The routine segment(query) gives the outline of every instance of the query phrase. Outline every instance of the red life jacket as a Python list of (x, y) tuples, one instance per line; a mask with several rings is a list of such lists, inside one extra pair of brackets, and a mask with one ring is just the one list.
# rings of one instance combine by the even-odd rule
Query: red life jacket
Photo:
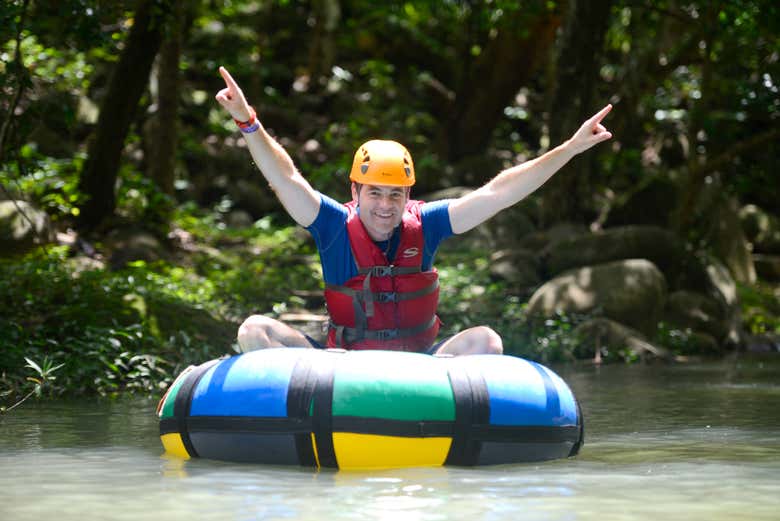
[(424, 351), (432, 345), (439, 331), (440, 321), (436, 314), (439, 291), (437, 270), (421, 272), (424, 243), (421, 218), (422, 201), (409, 201), (405, 208), (395, 262), (391, 265), (385, 255), (369, 236), (358, 216), (355, 201), (346, 204), (349, 213), (346, 223), (350, 243), (359, 274), (342, 285), (326, 284), (325, 297), (331, 319), (327, 341), (327, 347), (342, 347), (350, 349), (379, 349), (413, 351)]

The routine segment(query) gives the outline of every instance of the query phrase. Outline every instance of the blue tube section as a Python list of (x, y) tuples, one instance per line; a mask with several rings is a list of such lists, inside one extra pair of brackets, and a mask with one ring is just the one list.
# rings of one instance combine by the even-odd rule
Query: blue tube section
[(577, 410), (573, 394), (567, 385), (554, 372), (543, 366), (517, 357), (488, 355), (467, 356), (469, 366), (478, 368), (486, 382), (490, 400), (490, 425), (554, 426), (577, 425)]
[(200, 381), (194, 391), (190, 415), (197, 416), (287, 417), (287, 392), (292, 371), (300, 356), (298, 349), (279, 349), (273, 350), (253, 351), (221, 361), (207, 372)]

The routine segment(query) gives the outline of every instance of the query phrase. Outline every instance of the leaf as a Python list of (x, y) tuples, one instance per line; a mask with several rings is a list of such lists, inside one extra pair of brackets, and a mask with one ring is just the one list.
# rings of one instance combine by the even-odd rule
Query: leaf
[(47, 370), (47, 374), (50, 374), (65, 366), (65, 363), (61, 363), (56, 366), (52, 367)]
[(39, 365), (29, 358), (25, 357), (26, 362), (27, 362), (26, 366), (35, 370), (40, 374), (42, 375), (43, 371)]

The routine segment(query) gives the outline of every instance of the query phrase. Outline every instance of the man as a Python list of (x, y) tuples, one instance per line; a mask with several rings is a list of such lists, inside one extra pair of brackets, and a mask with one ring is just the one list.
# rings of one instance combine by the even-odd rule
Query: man
[[(243, 133), (253, 159), (290, 216), (314, 235), (322, 263), (330, 321), (327, 346), (354, 349), (398, 349), (440, 354), (503, 353), (501, 337), (488, 326), (473, 327), (435, 344), (440, 322), (435, 314), (438, 297), (438, 278), (431, 264), (439, 243), (453, 234), (462, 234), (482, 223), (500, 211), (515, 204), (537, 189), (573, 157), (612, 136), (601, 123), (612, 107), (608, 105), (584, 123), (568, 141), (537, 158), (503, 171), (482, 187), (457, 199), (426, 203), (410, 200), (410, 189), (415, 179), (412, 158), (403, 146), (393, 141), (372, 140), (360, 147), (355, 155), (350, 176), (353, 202), (343, 205), (314, 190), (296, 168), (288, 154), (263, 128), (239, 87), (224, 67), (219, 68), (227, 87), (217, 92), (216, 99), (232, 116)], [(314, 339), (271, 317), (253, 315), (239, 327), (238, 342), (243, 351), (270, 347), (299, 346), (320, 347)]]

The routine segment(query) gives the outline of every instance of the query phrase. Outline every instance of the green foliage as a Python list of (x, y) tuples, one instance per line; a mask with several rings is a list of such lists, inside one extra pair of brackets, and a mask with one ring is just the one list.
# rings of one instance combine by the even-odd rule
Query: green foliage
[[(335, 54), (319, 85), (310, 76), (317, 12), (313, 3), (303, 0), (269, 2), (190, 2), (182, 59), (176, 200), (165, 195), (145, 176), (145, 126), (154, 111), (150, 95), (139, 106), (129, 132), (117, 184), (117, 213), (122, 222), (136, 223), (165, 237), (169, 229), (191, 238), (167, 261), (153, 264), (135, 263), (120, 271), (86, 269), (60, 249), (0, 263), (0, 370), (5, 387), (21, 394), (28, 384), (25, 357), (36, 361), (49, 393), (75, 392), (111, 394), (128, 389), (153, 393), (184, 365), (229, 352), (237, 323), (249, 313), (275, 314), (309, 305), (290, 291), (322, 289), (318, 257), (308, 236), (277, 216), (280, 208), (246, 208), (232, 199), (230, 190), (239, 180), (264, 185), (229, 118), (212, 99), (220, 84), (216, 66), (228, 66), (267, 126), (291, 154), (297, 166), (317, 189), (339, 198), (347, 198), (347, 175), (356, 146), (372, 137), (398, 138), (411, 149), (419, 175), (418, 193), (465, 182), (494, 172), (464, 174), (440, 155), (453, 110), (469, 92), (471, 65), (481, 57), (511, 16), (517, 33), (526, 33), (539, 10), (558, 10), (566, 3), (545, 1), (435, 2), (412, 0), (401, 2), (341, 1), (341, 17), (333, 33)], [(780, 110), (778, 98), (780, 9), (773, 0), (741, 0), (720, 4), (698, 1), (683, 3), (615, 1), (595, 96), (616, 103), (606, 125), (615, 131), (614, 147), (602, 147), (591, 156), (600, 164), (591, 191), (606, 200), (615, 200), (650, 174), (684, 176), (690, 165), (700, 165), (777, 126)], [(9, 122), (0, 174), (3, 189), (43, 207), (61, 229), (70, 226), (84, 200), (77, 188), (86, 148), (109, 77), (131, 26), (135, 2), (31, 2), (23, 22), (21, 0), (0, 5), (0, 114)], [(526, 316), (523, 296), (507, 296), (504, 286), (489, 277), (488, 261), (478, 251), (438, 255), (443, 279), (441, 306), (445, 334), (488, 323), (503, 335), (508, 352), (550, 362), (581, 357), (571, 333), (585, 317), (559, 316), (539, 322)], [(550, 67), (531, 79), (505, 113), (484, 156), (505, 165), (536, 155), (549, 127), (546, 116), (556, 70)], [(776, 175), (778, 139), (729, 157), (718, 167), (727, 191), (774, 212), (779, 212)], [(752, 333), (780, 331), (777, 290), (760, 285), (740, 288), (745, 323)], [(697, 349), (690, 333), (660, 327), (657, 341), (679, 353)], [(227, 224), (230, 211), (248, 209), (256, 221), (252, 228), (234, 229)], [(629, 351), (602, 352), (606, 359), (630, 359)], [(9, 102), (20, 89), (24, 90), (14, 114), (8, 114)], [(14, 56), (19, 29), (21, 61)]]
[(458, 252), (440, 255), (437, 263), (442, 280), (439, 311), (443, 324), (441, 336), (452, 335), (466, 328), (482, 325), (490, 326), (502, 337), (506, 353), (546, 362), (573, 361), (577, 343), (572, 334), (573, 329), (588, 317), (560, 314), (545, 320), (531, 317), (526, 313), (527, 304), (521, 296), (508, 295), (504, 285), (491, 279), (487, 257), (475, 252)]
[(780, 334), (780, 289), (759, 281), (754, 285), (750, 286), (742, 284), (738, 284), (738, 293), (742, 309), (742, 319), (747, 331), (753, 334), (762, 334), (769, 333)]
[[(0, 167), (0, 182), (12, 193), (22, 194), (34, 201), (55, 220), (78, 216), (78, 209), (81, 198), (77, 187), (78, 181), (78, 173), (85, 157), (80, 154), (70, 158), (58, 159), (38, 153), (33, 145), (26, 145), (19, 150), (22, 161), (10, 164), (5, 167)], [(25, 170), (20, 171), (21, 164), (26, 164)]]
[(281, 311), (300, 306), (301, 302), (291, 295), (290, 288), (313, 291), (322, 288), (321, 268), (311, 237), (296, 226), (286, 225), (275, 227), (270, 217), (258, 220), (251, 229), (232, 229), (226, 226), (218, 212), (207, 214), (200, 213), (201, 217), (179, 210), (175, 222), (180, 228), (191, 234), (194, 240), (217, 245), (220, 251), (208, 250), (193, 256), (194, 269), (206, 280), (212, 289), (214, 299), (224, 302), (230, 302), (235, 315), (243, 317), (261, 311), (265, 314), (272, 314), (274, 309)]
[[(212, 295), (198, 281), (186, 277), (180, 270), (160, 266), (157, 273), (142, 263), (117, 272), (85, 269), (67, 259), (64, 248), (55, 248), (47, 257), (39, 251), (17, 261), (0, 260), (0, 350), (0, 372), (7, 387), (19, 389), (24, 381), (22, 370), (25, 357), (35, 360), (47, 357), (65, 366), (59, 371), (60, 380), (49, 385), (51, 393), (92, 393), (109, 394), (128, 389), (153, 393), (167, 382), (176, 369), (196, 358), (202, 359), (229, 351), (231, 338), (226, 332), (236, 330), (233, 324), (210, 317), (218, 314), (217, 305), (210, 300)], [(171, 310), (178, 309), (181, 314), (200, 305), (209, 321), (178, 323), (170, 321)], [(199, 347), (192, 349), (192, 338), (198, 339)], [(211, 330), (216, 338), (207, 335)]]
[(164, 193), (154, 181), (145, 175), (132, 165), (126, 165), (120, 170), (119, 179), (119, 186), (117, 192), (117, 205), (116, 214), (130, 222), (136, 222), (143, 223), (145, 227), (158, 232), (162, 235), (167, 231), (171, 216), (176, 203), (172, 197)]
[(683, 329), (673, 327), (664, 322), (659, 322), (656, 332), (654, 342), (671, 350), (671, 352), (677, 355), (690, 355), (711, 354), (711, 349), (703, 349), (701, 343), (700, 337), (689, 328)]
[[(36, 376), (29, 376), (25, 379), (33, 384), (33, 388), (22, 398), (17, 401), (9, 407), (0, 406), (0, 413), (4, 413), (10, 411), (19, 406), (33, 396), (41, 397), (46, 387), (56, 380), (56, 376), (52, 374), (64, 366), (64, 364), (55, 365), (53, 361), (45, 355), (40, 365), (34, 361), (26, 357), (25, 358), (26, 363), (24, 368), (33, 370)], [(13, 392), (11, 390), (0, 393), (0, 397), (9, 395)]]
[(608, 186), (622, 189), (622, 184), (646, 169), (687, 169), (693, 164), (704, 165), (716, 158), (723, 161), (718, 169), (724, 176), (728, 190), (768, 208), (778, 209), (776, 189), (763, 190), (772, 184), (766, 177), (777, 157), (777, 138), (762, 146), (736, 153), (733, 148), (772, 128), (780, 117), (777, 80), (780, 75), (780, 62), (776, 58), (780, 45), (777, 34), (778, 4), (769, 0), (749, 0), (724, 3), (691, 2), (684, 5), (618, 2), (614, 4), (612, 22), (606, 39), (607, 55), (601, 72), (606, 93), (618, 93), (619, 99), (632, 107), (617, 104), (612, 126), (616, 131), (616, 137), (627, 153), (643, 153), (641, 164), (616, 163)]

